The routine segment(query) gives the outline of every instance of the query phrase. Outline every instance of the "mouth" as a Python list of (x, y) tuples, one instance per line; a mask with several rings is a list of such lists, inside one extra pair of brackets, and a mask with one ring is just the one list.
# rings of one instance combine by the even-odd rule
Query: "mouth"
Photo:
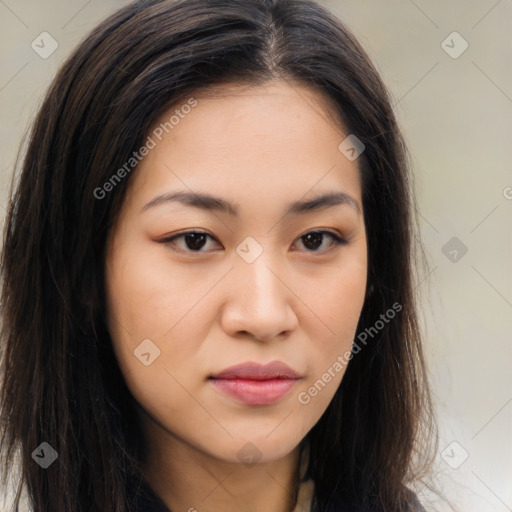
[(230, 367), (208, 378), (214, 387), (226, 395), (240, 402), (250, 405), (268, 405), (276, 402), (288, 394), (302, 377), (299, 373), (280, 361), (276, 361), (265, 365), (250, 362)]

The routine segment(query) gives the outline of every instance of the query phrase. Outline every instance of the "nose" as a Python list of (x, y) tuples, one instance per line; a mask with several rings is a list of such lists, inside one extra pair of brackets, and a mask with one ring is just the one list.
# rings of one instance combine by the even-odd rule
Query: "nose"
[(286, 277), (275, 261), (264, 252), (254, 262), (248, 263), (241, 258), (236, 261), (229, 280), (226, 284), (228, 298), (224, 304), (221, 316), (221, 324), (224, 331), (232, 337), (251, 336), (263, 341), (273, 340), (282, 335), (288, 334), (294, 330), (298, 324), (298, 319), (294, 310), (297, 299), (290, 284), (286, 283)]

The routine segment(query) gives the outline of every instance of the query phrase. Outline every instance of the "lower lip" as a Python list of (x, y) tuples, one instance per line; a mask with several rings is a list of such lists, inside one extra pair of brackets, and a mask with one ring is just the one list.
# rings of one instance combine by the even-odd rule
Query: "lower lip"
[(289, 379), (281, 378), (279, 379), (261, 380), (239, 379), (211, 379), (212, 384), (228, 395), (249, 405), (267, 405), (276, 402), (287, 394), (294, 386), (298, 379)]

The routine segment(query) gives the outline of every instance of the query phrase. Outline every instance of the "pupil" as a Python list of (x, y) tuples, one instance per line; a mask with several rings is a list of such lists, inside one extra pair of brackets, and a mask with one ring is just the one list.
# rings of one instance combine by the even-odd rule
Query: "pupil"
[[(313, 246), (316, 242), (320, 242), (319, 246), (321, 243), (323, 235), (322, 233), (310, 233), (305, 236), (306, 239), (305, 244), (307, 247), (309, 242), (313, 241)], [(319, 247), (315, 247), (313, 248), (317, 248)]]
[[(186, 244), (189, 249), (200, 249), (202, 246), (204, 242), (205, 235), (200, 233), (190, 233), (185, 235)], [(189, 242), (191, 239), (191, 245)]]
[[(200, 249), (204, 244), (205, 239), (205, 235), (200, 233), (190, 233), (185, 235), (186, 244), (189, 249), (196, 250)], [(321, 233), (309, 233), (304, 237), (304, 242), (306, 246), (311, 249), (317, 249), (322, 242), (323, 234)]]

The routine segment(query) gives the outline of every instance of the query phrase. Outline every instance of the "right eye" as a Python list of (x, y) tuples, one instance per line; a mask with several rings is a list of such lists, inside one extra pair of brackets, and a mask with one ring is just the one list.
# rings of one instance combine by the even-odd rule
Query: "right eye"
[[(183, 252), (208, 252), (199, 250), (204, 246), (207, 239), (208, 238), (215, 240), (213, 236), (205, 232), (199, 231), (186, 231), (161, 240), (164, 245), (169, 246), (173, 250), (177, 250)], [(183, 239), (185, 246), (176, 248), (177, 244), (174, 240)]]

